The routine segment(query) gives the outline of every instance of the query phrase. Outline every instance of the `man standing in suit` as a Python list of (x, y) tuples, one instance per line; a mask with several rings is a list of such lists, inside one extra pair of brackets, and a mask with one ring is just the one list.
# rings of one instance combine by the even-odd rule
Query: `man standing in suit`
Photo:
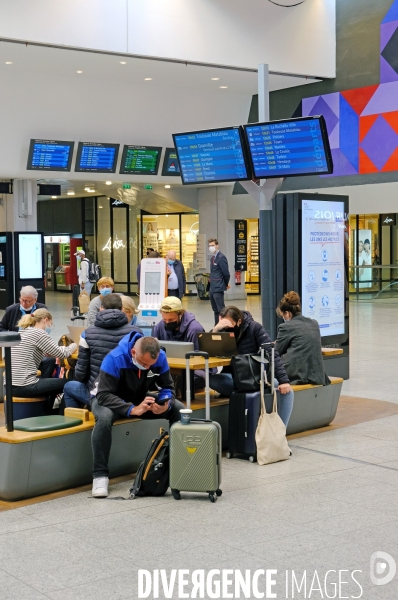
[(210, 287), (210, 299), (212, 308), (214, 313), (215, 325), (217, 325), (219, 321), (219, 312), (225, 307), (224, 300), (224, 291), (230, 288), (229, 282), (230, 278), (227, 257), (219, 251), (218, 239), (210, 238), (208, 242), (209, 248), (209, 253), (212, 255), (210, 263), (210, 279), (209, 283)]

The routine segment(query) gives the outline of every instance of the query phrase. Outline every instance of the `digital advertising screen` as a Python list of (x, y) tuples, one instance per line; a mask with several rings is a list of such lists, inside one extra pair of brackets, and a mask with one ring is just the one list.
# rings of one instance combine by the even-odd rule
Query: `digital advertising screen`
[(254, 124), (244, 125), (253, 172), (256, 178), (282, 177), (315, 174), (329, 174), (333, 172), (333, 165), (325, 121), (322, 116), (318, 116)]
[(166, 148), (165, 156), (164, 158), (162, 170), (162, 176), (180, 176), (180, 169), (177, 154), (175, 148)]
[(158, 171), (162, 147), (160, 147), (129, 145), (125, 145), (124, 148), (119, 172), (122, 174), (154, 175), (156, 175)]
[(31, 280), (36, 279), (41, 279), (43, 275), (42, 238), (41, 234), (35, 233), (19, 233), (18, 238), (19, 258), (18, 256), (19, 268), (19, 280), (27, 279)]
[(173, 134), (174, 142), (180, 165), (183, 184), (191, 184), (247, 180), (251, 178), (244, 149), (242, 131), (240, 127), (227, 128), (177, 134)]
[(145, 274), (145, 294), (160, 294), (161, 280), (161, 271), (156, 271), (152, 272), (148, 270)]
[(116, 165), (119, 149), (119, 144), (97, 143), (93, 143), (79, 142), (75, 167), (75, 172), (115, 173)]
[(32, 139), (30, 143), (27, 166), (27, 170), (69, 171), (70, 171), (73, 151), (74, 147), (74, 142), (64, 141), (42, 140)]
[(344, 334), (345, 300), (344, 284), (345, 280), (344, 254), (345, 236), (345, 213), (344, 202), (308, 200), (302, 199), (302, 314), (307, 317), (318, 320), (321, 336), (328, 336)]

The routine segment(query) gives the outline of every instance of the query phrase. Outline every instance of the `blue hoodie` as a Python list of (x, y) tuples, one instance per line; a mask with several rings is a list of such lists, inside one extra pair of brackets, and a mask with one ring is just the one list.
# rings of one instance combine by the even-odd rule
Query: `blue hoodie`
[(131, 409), (143, 401), (154, 382), (162, 389), (166, 388), (171, 390), (173, 395), (172, 404), (175, 397), (175, 389), (165, 354), (162, 349), (156, 361), (149, 370), (140, 370), (133, 364), (131, 351), (135, 344), (143, 335), (134, 331), (122, 338), (117, 347), (106, 356), (102, 363), (99, 377), (96, 397), (99, 405), (106, 406), (122, 416), (128, 416)]

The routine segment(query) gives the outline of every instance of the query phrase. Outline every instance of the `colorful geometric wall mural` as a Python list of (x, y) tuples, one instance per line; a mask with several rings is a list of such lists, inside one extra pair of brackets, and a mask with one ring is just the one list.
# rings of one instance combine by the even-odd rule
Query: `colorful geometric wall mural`
[(380, 35), (380, 84), (361, 88), (303, 99), (296, 115), (301, 111), (302, 116), (306, 116), (323, 114), (325, 118), (334, 162), (334, 172), (332, 176), (339, 176), (385, 172), (398, 170), (398, 0), (395, 0), (381, 24)]

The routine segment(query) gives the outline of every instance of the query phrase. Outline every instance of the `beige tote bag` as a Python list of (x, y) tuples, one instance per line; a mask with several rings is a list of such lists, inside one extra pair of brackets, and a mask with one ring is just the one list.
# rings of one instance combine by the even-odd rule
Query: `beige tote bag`
[(87, 292), (84, 289), (80, 294), (78, 299), (79, 301), (79, 310), (81, 314), (84, 314), (88, 312), (90, 301), (90, 297)]
[(259, 465), (264, 465), (288, 459), (290, 455), (290, 450), (287, 443), (286, 436), (286, 428), (277, 411), (277, 394), (274, 390), (273, 408), (271, 413), (266, 413), (264, 397), (261, 393), (261, 412), (255, 436), (257, 448), (257, 460)]

